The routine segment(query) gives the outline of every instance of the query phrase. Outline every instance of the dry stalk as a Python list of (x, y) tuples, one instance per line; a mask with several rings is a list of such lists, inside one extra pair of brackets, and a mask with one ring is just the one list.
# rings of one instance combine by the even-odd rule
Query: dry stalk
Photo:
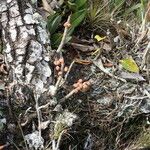
[(59, 76), (55, 85), (56, 89), (56, 93), (57, 92), (57, 88), (58, 89), (63, 78), (62, 76), (63, 76), (64, 68), (64, 63), (63, 65), (62, 63), (61, 68), (62, 75), (61, 75)]
[(70, 72), (72, 67), (75, 62), (75, 61), (74, 59), (72, 63), (71, 63), (65, 76), (63, 84), (65, 83)]
[(70, 98), (72, 95), (76, 93), (76, 89), (74, 89), (63, 98), (58, 102), (60, 103), (64, 103), (66, 99)]
[[(56, 52), (59, 53), (60, 53), (65, 43), (66, 38), (68, 30), (68, 28), (70, 27), (66, 26), (65, 27), (62, 39), (60, 44)], [(70, 22), (71, 15), (70, 15), (67, 20), (67, 23), (71, 23)]]
[(38, 98), (39, 100), (39, 95), (37, 94), (35, 94), (34, 98), (35, 96), (35, 100), (36, 104), (35, 105), (37, 114), (38, 122), (39, 138), (40, 140), (41, 138), (41, 127), (40, 129), (41, 122), (41, 118), (40, 120), (41, 116), (41, 113), (39, 107)]
[(58, 140), (57, 139), (57, 144), (55, 150), (59, 150), (60, 142), (62, 138), (62, 137), (66, 130), (63, 130), (60, 134)]
[(150, 7), (149, 6), (144, 16), (140, 30), (142, 33), (145, 31), (146, 23), (147, 17), (150, 11)]

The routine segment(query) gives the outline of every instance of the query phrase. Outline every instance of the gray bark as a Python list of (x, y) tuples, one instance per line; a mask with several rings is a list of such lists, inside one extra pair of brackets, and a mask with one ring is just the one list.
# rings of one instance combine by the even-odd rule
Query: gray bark
[(48, 88), (52, 81), (50, 63), (50, 49), (51, 51), (49, 36), (46, 30), (46, 23), (43, 19), (41, 15), (32, 7), (29, 0), (0, 0), (0, 26), (3, 49), (5, 60), (7, 66), (9, 71), (8, 78), (8, 84), (11, 94), (10, 94), (14, 102), (20, 105), (24, 105), (30, 100), (35, 97), (40, 97), (41, 100), (44, 99), (43, 95), (49, 96)]

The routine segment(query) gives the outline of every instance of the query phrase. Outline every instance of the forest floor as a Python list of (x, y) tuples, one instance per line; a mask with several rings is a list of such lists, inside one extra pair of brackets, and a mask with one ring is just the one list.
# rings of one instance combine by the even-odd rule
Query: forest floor
[[(80, 90), (70, 96), (62, 105), (63, 109), (67, 110), (77, 115), (77, 120), (72, 127), (66, 129), (66, 132), (61, 140), (60, 150), (146, 150), (150, 149), (150, 77), (149, 73), (150, 67), (150, 28), (149, 24), (142, 25), (124, 24), (120, 21), (116, 22), (114, 21), (109, 24), (110, 30), (103, 32), (105, 26), (102, 27), (103, 30), (92, 31), (85, 22), (76, 28), (71, 40), (64, 45), (62, 55), (64, 59), (65, 66), (69, 66), (69, 71), (66, 77), (65, 82), (62, 87), (58, 90), (57, 99), (61, 99), (77, 86), (75, 84), (80, 80), (82, 83), (89, 82), (88, 87), (84, 90)], [(7, 79), (7, 70), (5, 67), (3, 55), (2, 53), (0, 56), (0, 73), (1, 71), (0, 82), (0, 150), (4, 147), (7, 149), (23, 149), (24, 141), (24, 135), (28, 134), (33, 129), (33, 125), (37, 125), (36, 111), (29, 111), (29, 116), (33, 119), (23, 126), (19, 121), (17, 126), (10, 118), (8, 106), (6, 101), (7, 97), (7, 92), (5, 86), (5, 82)], [(47, 150), (50, 141), (49, 128), (47, 128), (42, 131), (42, 135), (44, 139), (44, 144)], [(56, 81), (58, 77), (57, 69), (54, 64), (54, 77)], [(44, 118), (48, 118), (49, 113), (44, 110)], [(20, 113), (20, 109), (18, 112), (13, 112), (16, 114)]]

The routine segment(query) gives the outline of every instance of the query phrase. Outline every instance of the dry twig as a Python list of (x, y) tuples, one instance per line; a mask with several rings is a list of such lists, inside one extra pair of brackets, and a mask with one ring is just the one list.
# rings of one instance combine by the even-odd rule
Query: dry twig
[[(62, 49), (65, 43), (66, 38), (69, 26), (65, 26), (65, 27), (62, 39), (60, 44), (56, 52), (59, 53), (60, 53), (60, 52)], [(71, 16), (69, 16), (67, 20), (67, 23), (70, 24), (70, 20)]]

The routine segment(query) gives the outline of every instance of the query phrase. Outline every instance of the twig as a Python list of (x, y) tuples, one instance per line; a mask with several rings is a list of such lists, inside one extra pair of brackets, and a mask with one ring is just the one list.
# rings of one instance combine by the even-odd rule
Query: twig
[(24, 116), (28, 114), (27, 113), (33, 108), (31, 107), (30, 107), (25, 111)]
[(65, 77), (63, 83), (64, 84), (65, 83), (69, 74), (72, 67), (75, 62), (75, 60), (73, 60), (73, 61), (70, 65), (66, 74), (65, 73)]
[(35, 104), (37, 115), (38, 121), (38, 125), (39, 135), (39, 139), (41, 139), (41, 130), (40, 126), (41, 122), (40, 115), (39, 104), (38, 103), (39, 95), (35, 92), (36, 93), (34, 97), (35, 97), (36, 106)]
[(58, 87), (59, 87), (62, 80), (63, 79), (62, 76), (59, 76), (55, 85), (56, 89), (57, 92)]
[(38, 110), (48, 108), (48, 106), (52, 103), (49, 102), (46, 104), (38, 107)]
[(61, 64), (61, 69), (62, 75), (59, 76), (55, 85), (55, 94), (53, 95), (56, 95), (57, 91), (60, 86), (61, 81), (62, 82), (64, 70), (64, 64), (65, 63)]
[(124, 98), (127, 98), (133, 100), (139, 100), (148, 98), (148, 96), (144, 96), (140, 97), (136, 96), (128, 97), (129, 96), (124, 96)]
[[(65, 43), (66, 38), (68, 30), (68, 28), (70, 27), (66, 26), (65, 27), (62, 39), (60, 44), (56, 52), (59, 53), (62, 49)], [(70, 23), (70, 21), (71, 15), (70, 15), (67, 20), (68, 23)]]
[(21, 134), (23, 138), (25, 145), (26, 150), (29, 150), (25, 139), (23, 131), (21, 125), (19, 121), (17, 121), (19, 128), (21, 132)]
[(66, 99), (67, 99), (73, 95), (75, 92), (76, 94), (76, 89), (74, 89), (63, 98), (59, 101), (59, 104), (64, 103)]
[(32, 121), (32, 119), (36, 117), (37, 115), (37, 113), (34, 113), (26, 115), (27, 117), (28, 118), (24, 121), (26, 122), (20, 123), (21, 127), (25, 126), (26, 124)]

